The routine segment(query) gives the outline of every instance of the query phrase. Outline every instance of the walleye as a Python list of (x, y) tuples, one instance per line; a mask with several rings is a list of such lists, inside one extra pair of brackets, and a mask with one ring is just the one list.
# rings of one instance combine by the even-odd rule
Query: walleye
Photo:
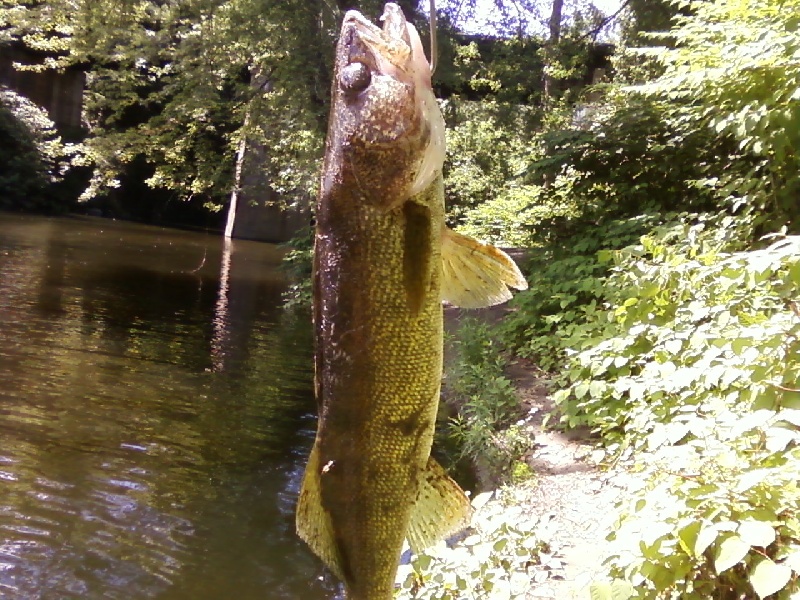
[(346, 586), (348, 598), (355, 600), (391, 599), (404, 538), (415, 552), (469, 525), (472, 508), (465, 494), (430, 456), (439, 396), (443, 353), (443, 299), (463, 307), (489, 306), (511, 298), (509, 287), (524, 289), (527, 285), (514, 262), (502, 251), (446, 229), (442, 169), (444, 158), (444, 120), (431, 88), (431, 73), (417, 32), (395, 3), (385, 5), (382, 30), (355, 11), (346, 12), (336, 51), (331, 113), (318, 201), (314, 267), (315, 390), (319, 411), (318, 430), (305, 472), (296, 517), (298, 534)]

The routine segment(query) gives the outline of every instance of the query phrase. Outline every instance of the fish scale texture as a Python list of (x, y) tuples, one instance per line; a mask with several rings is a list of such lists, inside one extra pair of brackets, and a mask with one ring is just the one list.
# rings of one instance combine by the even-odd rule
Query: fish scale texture
[[(431, 247), (423, 249), (426, 271), (410, 274), (423, 280), (424, 298), (417, 312), (409, 304), (404, 256), (407, 249), (405, 216), (402, 211), (387, 212), (354, 200), (337, 204), (343, 213), (331, 217), (350, 224), (350, 233), (327, 239), (323, 234), (319, 243), (318, 283), (330, 298), (320, 310), (319, 373), (323, 416), (318, 436), (321, 464), (332, 466), (321, 476), (322, 504), (330, 514), (352, 598), (359, 598), (361, 582), (374, 581), (380, 572), (386, 590), (370, 589), (371, 598), (390, 597), (398, 558), (417, 493), (419, 475), (426, 465), (432, 441), (441, 377), (442, 345), (442, 311), (440, 297), (441, 259), (430, 235)], [(443, 219), (441, 201), (431, 189), (417, 200), (430, 206), (431, 227), (441, 230)], [(324, 233), (327, 217), (321, 214), (319, 225)]]

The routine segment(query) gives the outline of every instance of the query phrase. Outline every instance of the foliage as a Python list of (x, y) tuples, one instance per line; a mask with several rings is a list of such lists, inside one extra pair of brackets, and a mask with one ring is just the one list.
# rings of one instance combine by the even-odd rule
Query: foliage
[(544, 195), (541, 186), (509, 183), (505, 185), (498, 193), (496, 197), (488, 199), (480, 204), (468, 209), (463, 212), (464, 223), (458, 228), (461, 233), (501, 247), (527, 247), (534, 243), (533, 230), (544, 218), (556, 216), (570, 216), (572, 207), (566, 202), (561, 213), (556, 213), (556, 209), (546, 206), (540, 201)]
[[(563, 389), (555, 395), (567, 426), (591, 426), (615, 458), (634, 458), (651, 474), (652, 488), (635, 493), (617, 536), (617, 549), (609, 564), (609, 581), (596, 583), (593, 598), (688, 598), (797, 597), (798, 481), (797, 426), (800, 317), (795, 303), (800, 285), (798, 238), (784, 234), (797, 231), (797, 187), (796, 142), (796, 8), (785, 12), (766, 2), (691, 3), (672, 34), (672, 47), (647, 50), (660, 68), (631, 71), (634, 79), (660, 73), (655, 81), (626, 90), (620, 106), (613, 89), (600, 106), (590, 106), (588, 124), (551, 133), (555, 152), (537, 166), (545, 184), (557, 167), (567, 167), (576, 204), (589, 209), (555, 225), (549, 244), (565, 239), (572, 268), (545, 260), (534, 262), (531, 290), (519, 296), (520, 309), (505, 331), (517, 347), (540, 357), (555, 353), (548, 366), (561, 372)], [(646, 209), (661, 213), (646, 225), (659, 225), (627, 250), (613, 244), (587, 256), (573, 250), (595, 218), (625, 220)], [(708, 213), (685, 214), (664, 224), (664, 211), (688, 208)], [(784, 226), (781, 234), (753, 243), (759, 233)], [(546, 259), (558, 258), (545, 244)]]
[(717, 175), (737, 202), (757, 210), (770, 227), (779, 227), (785, 223), (795, 230), (800, 224), (797, 196), (800, 191), (800, 162), (796, 150), (800, 144), (800, 41), (798, 34), (800, 7), (798, 0), (743, 0), (735, 2), (685, 1), (686, 14), (676, 17), (676, 25), (669, 34), (673, 47), (660, 49), (654, 56), (665, 69), (662, 76), (635, 89), (638, 93), (667, 100), (672, 104), (668, 124), (684, 130), (707, 126), (718, 134), (730, 135), (736, 139), (740, 155), (728, 169), (717, 169)]
[[(725, 169), (731, 166), (730, 153), (737, 150), (733, 140), (706, 127), (677, 127), (665, 118), (665, 102), (628, 95), (601, 86), (588, 93), (600, 95), (601, 101), (575, 106), (567, 101), (553, 106), (534, 135), (501, 129), (499, 122), (482, 114), (463, 129), (457, 125), (449, 139), (453, 159), (446, 169), (448, 200), (456, 205), (453, 215), (461, 219), (461, 231), (493, 242), (509, 245), (564, 247), (566, 240), (592, 236), (609, 221), (624, 221), (647, 214), (679, 210), (710, 210), (720, 205), (721, 183), (712, 168)], [(462, 152), (462, 145), (473, 148), (472, 153)], [(515, 131), (528, 132), (522, 122)], [(503, 179), (494, 179), (492, 173), (502, 173)], [(605, 247), (621, 247), (613, 240)], [(486, 154), (474, 148), (488, 148)], [(506, 164), (504, 169), (498, 168), (501, 160)], [(527, 121), (536, 123), (532, 115)]]
[(517, 294), (510, 303), (514, 309), (499, 326), (501, 340), (523, 357), (535, 359), (540, 367), (549, 370), (562, 365), (568, 350), (581, 335), (586, 323), (599, 312), (608, 292), (606, 277), (610, 265), (607, 256), (608, 250), (624, 247), (634, 241), (650, 225), (660, 220), (657, 215), (645, 215), (638, 218), (612, 220), (584, 229), (572, 239), (568, 248), (557, 245), (529, 249), (525, 271), (535, 274), (529, 278), (529, 289)]
[(320, 49), (330, 44), (337, 15), (327, 2), (270, 2), (266, 0), (183, 0), (168, 3), (140, 0), (129, 2), (53, 0), (45, 3), (5, 2), (0, 12), (6, 38), (48, 55), (42, 68), (59, 68), (75, 64), (88, 65), (85, 115), (90, 128), (85, 161), (94, 168), (94, 177), (83, 197), (90, 197), (120, 186), (121, 178), (142, 158), (149, 169), (144, 174), (150, 187), (171, 191), (186, 200), (195, 198), (217, 209), (230, 192), (235, 151), (242, 136), (270, 148), (264, 166), (276, 191), (288, 194), (313, 187), (323, 131), (321, 120), (327, 96), (329, 55)]
[(618, 457), (643, 456), (656, 488), (634, 497), (632, 514), (617, 534), (619, 546), (609, 573), (618, 580), (613, 597), (611, 583), (597, 584), (595, 598), (720, 598), (762, 597), (781, 590), (779, 598), (796, 592), (796, 575), (791, 575), (800, 543), (798, 508), (800, 393), (800, 310), (795, 303), (800, 291), (800, 237), (780, 235), (768, 237), (758, 249), (743, 250), (750, 238), (753, 221), (729, 216), (687, 214), (641, 238), (640, 243), (624, 250), (604, 253), (614, 266), (604, 281), (605, 300), (576, 331), (562, 377), (563, 389), (553, 396), (563, 412), (562, 421), (570, 426), (587, 425), (602, 435), (607, 448)]
[(726, 151), (726, 138), (715, 138), (710, 131), (674, 127), (663, 119), (665, 105), (642, 98), (621, 96), (616, 93), (608, 93), (602, 106), (587, 105), (576, 119), (573, 128), (546, 133), (541, 140), (546, 149), (541, 159), (532, 165), (530, 176), (535, 180), (547, 179), (549, 173), (569, 173), (572, 180), (571, 195), (582, 207), (582, 213), (590, 219), (598, 215), (634, 216), (657, 210), (704, 210), (714, 206), (712, 193), (708, 186), (698, 185), (698, 180), (707, 175), (702, 166)]
[(786, 238), (760, 250), (738, 251), (750, 231), (746, 220), (686, 214), (681, 221), (663, 227), (642, 238), (640, 244), (612, 254), (616, 265), (606, 282), (607, 301), (574, 342), (564, 379), (567, 387), (555, 397), (565, 409), (564, 419), (571, 425), (586, 424), (607, 436), (606, 440), (625, 439), (634, 447), (653, 447), (653, 443), (644, 443), (656, 424), (671, 422), (678, 406), (697, 406), (703, 402), (702, 388), (717, 397), (745, 387), (735, 399), (743, 404), (770, 397), (770, 382), (791, 385), (793, 373), (788, 346), (795, 317), (788, 304), (800, 282), (795, 238)]
[(479, 103), (454, 99), (444, 102), (443, 110), (448, 123), (447, 140), (447, 154), (444, 170), (445, 191), (450, 222), (458, 223), (462, 221), (466, 212), (493, 200), (514, 185), (513, 181), (524, 169), (527, 162), (529, 140), (527, 132), (536, 118), (536, 111), (487, 100)]
[(70, 166), (75, 147), (62, 142), (46, 112), (25, 98), (11, 91), (0, 88), (0, 147), (0, 163), (4, 168), (0, 175), (0, 208), (45, 211), (64, 211), (68, 205), (53, 190), (51, 184), (59, 182)]
[[(399, 599), (462, 600), (505, 600), (525, 598), (533, 581), (545, 581), (550, 574), (545, 563), (549, 549), (547, 541), (551, 536), (551, 523), (548, 518), (539, 519), (525, 512), (518, 506), (510, 506), (501, 501), (492, 501), (478, 511), (474, 519), (475, 529), (469, 536), (450, 547), (443, 542), (413, 557), (409, 565), (401, 565), (397, 578), (400, 588), (394, 597)], [(478, 496), (475, 503), (483, 498)]]
[(312, 303), (312, 282), (314, 235), (313, 229), (309, 229), (297, 235), (282, 246), (287, 250), (281, 265), (292, 281), (289, 288), (283, 295), (285, 308), (309, 308)]
[(709, 598), (796, 598), (800, 588), (800, 524), (797, 513), (800, 500), (800, 409), (761, 409), (744, 418), (733, 412), (712, 421), (705, 436), (662, 452), (656, 468), (667, 474), (637, 496), (612, 537), (615, 549), (610, 564), (610, 575), (616, 579), (618, 589), (626, 587), (628, 594), (612, 596), (610, 583), (596, 583), (592, 597), (597, 599), (626, 598), (704, 599)]
[(433, 84), (443, 97), (455, 97), (476, 102), (484, 99), (502, 104), (528, 105), (539, 103), (541, 96), (542, 61), (539, 53), (543, 41), (536, 36), (523, 38), (515, 37), (507, 39), (486, 38), (479, 36), (464, 36), (446, 27), (440, 27), (439, 62)]
[(521, 458), (531, 441), (514, 422), (521, 417), (519, 403), (513, 384), (504, 374), (505, 361), (501, 354), (487, 324), (473, 319), (465, 319), (456, 334), (454, 344), (457, 356), (452, 367), (447, 369), (445, 384), (448, 393), (452, 395), (459, 414), (450, 422), (449, 434), (455, 441), (463, 457), (467, 457), (478, 467), (501, 478)]

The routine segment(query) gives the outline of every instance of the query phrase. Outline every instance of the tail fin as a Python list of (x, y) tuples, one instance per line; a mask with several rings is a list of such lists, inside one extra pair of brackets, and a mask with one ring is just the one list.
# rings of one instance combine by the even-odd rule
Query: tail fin
[(338, 549), (335, 540), (330, 517), (322, 505), (320, 479), (322, 468), (319, 464), (319, 453), (315, 442), (308, 461), (301, 488), (296, 515), (296, 529), (299, 537), (305, 541), (314, 552), (339, 579), (344, 580)]

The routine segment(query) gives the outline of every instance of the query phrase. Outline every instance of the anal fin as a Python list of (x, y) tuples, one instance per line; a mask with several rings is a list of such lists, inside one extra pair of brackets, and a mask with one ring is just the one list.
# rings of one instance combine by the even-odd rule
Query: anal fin
[(495, 305), (509, 300), (512, 296), (509, 288), (527, 289), (528, 285), (518, 267), (506, 253), (496, 247), (479, 242), (469, 237), (445, 228), (442, 235), (442, 299), (454, 305), (464, 308), (480, 308)]
[(320, 477), (322, 473), (316, 442), (309, 457), (304, 475), (296, 513), (296, 529), (300, 538), (304, 540), (313, 551), (339, 579), (344, 580), (343, 571), (330, 517), (322, 504)]
[(412, 549), (416, 553), (433, 544), (468, 527), (471, 521), (473, 510), (468, 498), (459, 486), (431, 456), (428, 460), (426, 468), (421, 474), (419, 490), (411, 515), (406, 536)]

